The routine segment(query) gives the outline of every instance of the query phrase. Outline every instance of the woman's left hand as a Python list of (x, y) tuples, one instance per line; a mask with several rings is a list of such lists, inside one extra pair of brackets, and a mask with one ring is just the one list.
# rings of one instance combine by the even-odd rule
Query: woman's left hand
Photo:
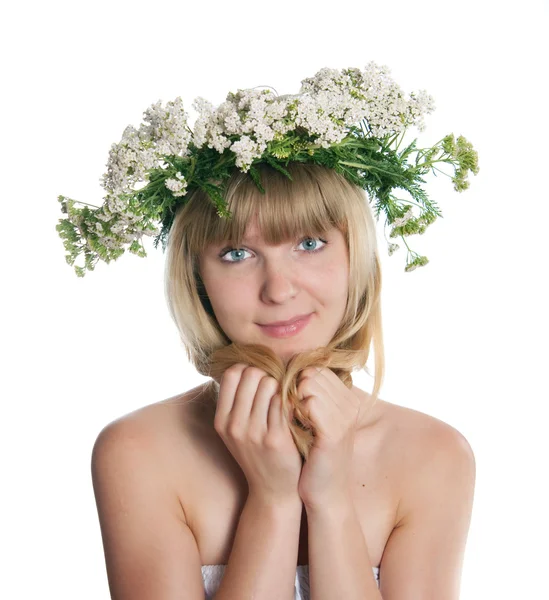
[(298, 486), (298, 492), (305, 507), (320, 506), (330, 506), (350, 498), (352, 491), (352, 473), (355, 433), (361, 406), (360, 398), (340, 380), (336, 374), (328, 368), (308, 367), (300, 373), (297, 387), (298, 397), (303, 399), (299, 406), (313, 424), (315, 436), (308, 458), (303, 465)]

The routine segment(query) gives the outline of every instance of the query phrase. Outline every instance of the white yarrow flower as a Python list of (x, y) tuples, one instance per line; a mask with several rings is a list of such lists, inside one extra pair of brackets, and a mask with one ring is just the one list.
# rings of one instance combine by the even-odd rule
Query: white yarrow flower
[(237, 156), (235, 163), (243, 172), (247, 172), (252, 163), (255, 158), (259, 158), (261, 156), (262, 152), (259, 145), (255, 142), (247, 135), (243, 135), (240, 140), (236, 141), (232, 144), (231, 149)]
[(178, 172), (176, 174), (176, 179), (170, 178), (166, 179), (165, 185), (173, 194), (176, 197), (184, 196), (186, 194), (187, 182), (184, 177), (182, 173)]

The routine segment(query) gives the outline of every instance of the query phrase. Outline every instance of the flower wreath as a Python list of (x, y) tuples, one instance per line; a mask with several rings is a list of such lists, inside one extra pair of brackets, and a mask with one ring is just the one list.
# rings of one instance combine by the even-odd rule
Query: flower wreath
[[(102, 206), (97, 207), (62, 196), (57, 197), (67, 218), (60, 219), (56, 228), (64, 244), (68, 264), (73, 265), (80, 254), (84, 254), (84, 266), (75, 265), (76, 275), (83, 277), (100, 259), (108, 263), (123, 254), (127, 244), (130, 252), (143, 257), (147, 255), (141, 241), (143, 235), (155, 235), (154, 246), (161, 242), (164, 251), (176, 210), (191, 190), (199, 188), (205, 191), (221, 217), (232, 217), (223, 198), (224, 184), (236, 168), (248, 173), (261, 192), (265, 194), (256, 165), (261, 162), (267, 163), (291, 179), (286, 167), (290, 161), (313, 163), (331, 168), (368, 192), (370, 202), (375, 201), (375, 217), (385, 211), (387, 225), (391, 225), (390, 238), (400, 237), (408, 249), (406, 272), (428, 263), (428, 259), (411, 250), (405, 240), (408, 235), (421, 234), (442, 213), (420, 185), (429, 171), (447, 174), (435, 165), (446, 162), (454, 167), (452, 179), (456, 192), (469, 188), (468, 172), (478, 173), (478, 154), (464, 137), (448, 134), (431, 148), (416, 148), (417, 138), (400, 150), (405, 131), (414, 124), (420, 132), (425, 129), (423, 117), (434, 110), (433, 98), (422, 90), (406, 98), (386, 67), (370, 62), (363, 71), (353, 68), (339, 70), (323, 68), (312, 78), (303, 79), (299, 94), (279, 96), (268, 88), (241, 90), (228, 94), (226, 101), (216, 108), (204, 98), (197, 97), (192, 105), (199, 115), (192, 130), (180, 96), (162, 107), (161, 100), (149, 107), (138, 130), (130, 125), (124, 131), (121, 141), (111, 147), (106, 172), (100, 180), (106, 192)], [(397, 198), (392, 193), (397, 188), (408, 192), (412, 199)], [(389, 256), (400, 247), (387, 240)], [(414, 206), (420, 209), (417, 217), (413, 212)]]

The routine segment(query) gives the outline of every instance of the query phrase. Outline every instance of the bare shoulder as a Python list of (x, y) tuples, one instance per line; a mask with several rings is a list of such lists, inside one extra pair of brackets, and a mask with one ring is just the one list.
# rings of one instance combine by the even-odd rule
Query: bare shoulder
[(474, 484), (476, 463), (473, 449), (464, 435), (457, 429), (448, 423), (420, 411), (385, 401), (384, 406), (388, 429), (389, 448), (397, 464), (402, 485), (399, 505), (397, 511), (396, 527), (402, 524), (404, 517), (408, 514), (413, 496), (413, 490), (417, 489), (417, 483), (420, 479), (430, 487), (440, 484), (440, 479), (446, 472), (461, 473), (473, 488)]
[(412, 442), (405, 450), (416, 450), (420, 453), (430, 453), (438, 444), (442, 447), (453, 446), (463, 447), (466, 451), (472, 452), (471, 447), (463, 434), (457, 429), (448, 423), (433, 416), (411, 408), (384, 401), (385, 416), (388, 421), (396, 439), (400, 439), (404, 442)]
[(146, 405), (119, 417), (106, 425), (99, 434), (98, 439), (107, 435), (121, 434), (124, 432), (138, 434), (150, 442), (156, 441), (160, 443), (164, 440), (172, 440), (172, 434), (179, 438), (182, 429), (194, 422), (199, 415), (205, 414), (210, 407), (206, 401), (205, 388), (203, 384), (175, 396)]
[(179, 498), (178, 479), (174, 474), (179, 473), (188, 453), (191, 438), (201, 415), (207, 411), (207, 406), (203, 401), (203, 386), (198, 386), (179, 395), (144, 406), (119, 417), (105, 425), (99, 433), (95, 441), (92, 452), (92, 472), (97, 470), (101, 464), (112, 463), (117, 460), (129, 467), (133, 464), (143, 469), (149, 466), (156, 480), (175, 498)]
[(201, 560), (196, 537), (187, 520), (186, 506), (181, 502), (179, 471), (188, 455), (182, 423), (186, 423), (185, 401), (194, 395), (189, 393), (149, 405), (118, 418), (105, 426), (98, 435), (93, 448), (91, 465), (93, 485), (102, 537), (111, 598), (172, 598), (175, 590), (185, 590), (186, 597), (203, 598), (203, 583), (200, 571)]

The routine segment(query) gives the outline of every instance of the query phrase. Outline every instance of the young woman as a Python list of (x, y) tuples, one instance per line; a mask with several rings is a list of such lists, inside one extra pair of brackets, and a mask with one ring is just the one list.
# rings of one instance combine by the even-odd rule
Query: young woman
[[(266, 193), (262, 195), (248, 176), (236, 170), (227, 185), (225, 198), (234, 218), (221, 220), (202, 191), (194, 190), (176, 215), (169, 236), (166, 275), (166, 295), (190, 362), (210, 381), (178, 396), (146, 406), (109, 424), (100, 432), (93, 450), (92, 471), (111, 594), (115, 600), (232, 599), (256, 598), (266, 600), (359, 598), (363, 600), (457, 599), (474, 494), (475, 460), (467, 440), (453, 427), (430, 416), (378, 398), (384, 369), (380, 299), (381, 275), (373, 216), (365, 192), (331, 169), (316, 165), (292, 163), (288, 167), (293, 181), (266, 165), (258, 166)], [(375, 354), (375, 381), (372, 395), (353, 385), (350, 372), (365, 366), (372, 344)]]

